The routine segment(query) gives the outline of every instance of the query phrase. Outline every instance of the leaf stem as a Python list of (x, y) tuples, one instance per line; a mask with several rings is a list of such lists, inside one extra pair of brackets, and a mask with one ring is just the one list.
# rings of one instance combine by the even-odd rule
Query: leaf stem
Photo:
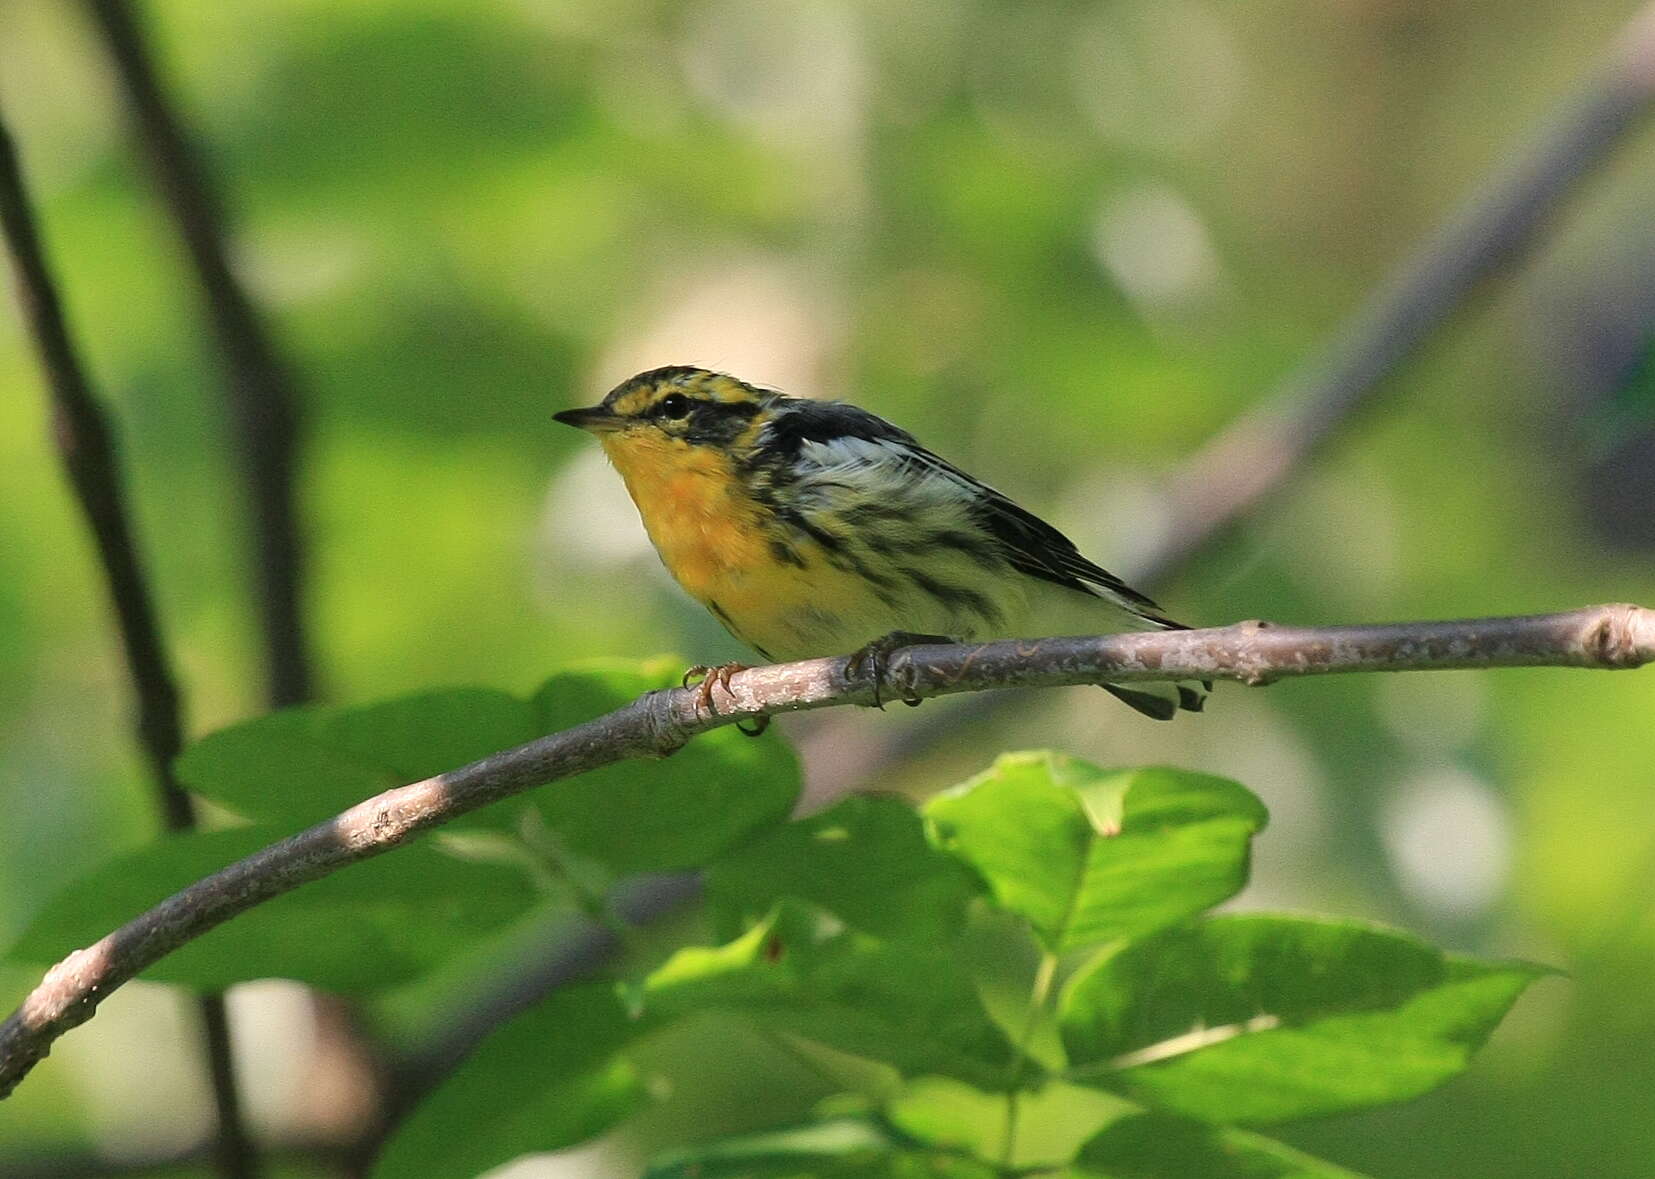
[(1058, 957), (1053, 951), (1046, 951), (1042, 955), (1033, 980), (1027, 1014), (1016, 1044), (1016, 1050), (1008, 1070), (1009, 1085), (1006, 1118), (1000, 1153), (1001, 1169), (1010, 1169), (1015, 1152), (1020, 1110), (1020, 1092), (1017, 1087), (1023, 1078), (1028, 1057), (1028, 1051), (1051, 993), (1058, 965)]
[(1089, 1078), (1157, 1062), (1188, 1054), (1209, 1046), (1242, 1036), (1276, 1029), (1281, 1026), (1281, 1018), (1275, 1014), (1264, 1013), (1241, 1022), (1211, 1027), (1199, 1027), (1187, 1032), (1082, 1068), (1072, 1070), (1065, 1075), (1071, 1079)]

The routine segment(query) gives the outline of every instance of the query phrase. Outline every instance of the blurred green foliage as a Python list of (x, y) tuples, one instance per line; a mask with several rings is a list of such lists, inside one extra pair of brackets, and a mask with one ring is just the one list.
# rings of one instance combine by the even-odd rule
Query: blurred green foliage
[(629, 1062), (615, 1053), (638, 1033), (611, 984), (586, 983), (568, 987), (496, 1029), (439, 1088), (426, 1097), (398, 1130), (374, 1169), (376, 1179), (467, 1179), (527, 1152), (559, 1150), (595, 1136), (633, 1111), (646, 1098), (642, 1082)]
[[(379, 858), (359, 872), (338, 874), (264, 904), (244, 918), (228, 922), (165, 958), (143, 977), (209, 988), (268, 977), (292, 978), (340, 993), (374, 989), (416, 978), (526, 913), (541, 898), (522, 874), (505, 866), (460, 860), (423, 844), (406, 854)], [(223, 831), (177, 835), (115, 858), (56, 894), (11, 948), (11, 960), (45, 968), (203, 877), (292, 833), (293, 827), (252, 826)]]
[[(1311, 350), (1413, 242), (1509, 156), (1636, 7), (1630, 0), (1222, 5), (1200, 1), (896, 5), (854, 0), (504, 0), (461, 7), (424, 0), (162, 0), (142, 6), (170, 83), (238, 214), (234, 255), (303, 376), (310, 422), (304, 505), (315, 563), (309, 603), (328, 697), (346, 705), (457, 682), (522, 694), (569, 660), (679, 650), (704, 660), (737, 653), (663, 578), (616, 483), (581, 440), (547, 419), (649, 364), (686, 361), (872, 407), (1056, 521), (1107, 566), (1128, 566), (1158, 535), (1154, 480)], [(1220, 691), (1206, 715), (1156, 727), (1080, 694), (1045, 694), (885, 768), (869, 786), (922, 794), (959, 779), (1004, 746), (1055, 745), (1109, 764), (1173, 763), (1244, 779), (1271, 805), (1249, 902), (1383, 917), (1466, 952), (1557, 962), (1571, 975), (1523, 1003), (1476, 1073), (1412, 1105), (1294, 1128), (1294, 1143), (1374, 1175), (1641, 1176), (1655, 1147), (1645, 1097), (1655, 1086), (1654, 948), (1649, 677), (1518, 671), (1283, 684), (1265, 693)], [(1574, 202), (1534, 264), (1467, 315), (1279, 501), (1160, 595), (1180, 618), (1325, 621), (1541, 610), (1600, 600), (1655, 601), (1646, 497), (1602, 493), (1648, 485), (1652, 146), (1643, 134)], [(174, 238), (130, 152), (105, 64), (75, 5), (0, 0), (0, 99), (20, 142), (79, 338), (123, 431), (129, 487), (198, 733), (258, 708), (239, 496), (213, 361)], [(68, 880), (154, 836), (153, 806), (124, 724), (125, 689), (100, 584), (52, 455), (32, 355), (12, 316), (0, 316), (0, 598), (0, 941), (21, 933)], [(201, 1082), (169, 999), (138, 990), (71, 1037), (0, 1112), (5, 1151), (188, 1144), (202, 1127)], [(802, 1119), (822, 1089), (764, 1041), (709, 1024), (656, 1048), (725, 1069), (642, 1118), (655, 1143)], [(911, 717), (855, 715), (795, 726), (808, 784), (853, 776), (904, 724), (935, 725), (936, 702)], [(317, 1125), (303, 1074), (266, 1064), (252, 1080), (262, 1126), (276, 1133)], [(19, 998), (33, 976), (4, 972), (0, 998)]]
[[(1121, 1168), (1175, 1177), (1191, 1152), (1213, 1160), (1206, 1177), (1332, 1173), (1271, 1141), (1235, 1134), (1235, 1128), (1355, 1110), (1414, 1097), (1460, 1074), (1540, 968), (1446, 955), (1410, 937), (1351, 921), (1258, 915), (1200, 916), (1246, 884), (1249, 841), (1267, 817), (1257, 798), (1228, 779), (1167, 769), (1114, 773), (1050, 752), (1014, 754), (917, 811), (904, 802), (853, 798), (792, 824), (777, 810), (749, 831), (732, 833), (726, 807), (682, 808), (677, 845), (703, 847), (717, 907), (738, 895), (751, 905), (722, 943), (690, 943), (606, 981), (578, 981), (497, 1024), (390, 1129), (372, 1172), (381, 1179), (469, 1179), (525, 1153), (555, 1151), (591, 1140), (648, 1104), (652, 1093), (629, 1050), (635, 1042), (710, 1012), (738, 1020), (809, 1062), (825, 1054), (856, 1062), (844, 1075), (820, 1065), (833, 1092), (811, 1125), (754, 1140), (693, 1133), (689, 1157), (670, 1149), (656, 1169), (689, 1175), (707, 1163), (747, 1176), (900, 1175), (959, 1164), (1009, 1178), (1035, 1167), (1109, 1176)], [(582, 901), (534, 879), (535, 841), (501, 838), (517, 861), (483, 865), (422, 841), (264, 904), (165, 957), (147, 976), (206, 989), (277, 976), (344, 993), (386, 990), (421, 974), (467, 967), (482, 979), (494, 952), (479, 945), (536, 903), (549, 913)], [(268, 827), (168, 837), (75, 883), (49, 903), (9, 960), (45, 963), (194, 878), (275, 838)], [(627, 825), (610, 798), (580, 787), (620, 772), (668, 797), (679, 775), (668, 763), (623, 764), (544, 789), (566, 812), (550, 833)], [(314, 757), (301, 740), (261, 755), (300, 774)], [(1025, 997), (1002, 1009), (988, 999), (996, 981), (1018, 976)], [(891, 916), (927, 897), (943, 903), (919, 920)], [(557, 847), (545, 853), (546, 874), (572, 880)], [(454, 716), (472, 715), (476, 693), (452, 692)], [(744, 787), (754, 776), (737, 769), (708, 775)], [(424, 695), (419, 713), (440, 718), (442, 695)], [(695, 1084), (700, 1064), (685, 1058), (680, 1083)], [(269, 717), (239, 727), (255, 735), (273, 728)]]

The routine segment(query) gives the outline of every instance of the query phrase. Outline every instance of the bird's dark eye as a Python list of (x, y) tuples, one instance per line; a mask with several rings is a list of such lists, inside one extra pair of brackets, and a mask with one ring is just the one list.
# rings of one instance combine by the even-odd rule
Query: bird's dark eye
[(670, 419), (682, 419), (690, 413), (691, 403), (689, 398), (681, 394), (674, 393), (669, 395), (661, 400), (658, 405), (658, 412), (662, 417)]

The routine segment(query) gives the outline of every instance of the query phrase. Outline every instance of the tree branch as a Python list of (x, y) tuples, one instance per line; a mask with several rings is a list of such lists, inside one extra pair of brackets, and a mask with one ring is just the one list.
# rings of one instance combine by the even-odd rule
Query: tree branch
[[(1500, 172), (1492, 176), (1345, 321), (1331, 340), (1251, 409), (1214, 436), (1165, 481), (1159, 496), (1172, 522), (1158, 545), (1136, 562), (1109, 563), (1128, 582), (1154, 593), (1183, 572), (1192, 560), (1241, 521), (1259, 511), (1390, 387), (1398, 373), (1480, 290), (1519, 262), (1562, 207), (1645, 119), (1655, 98), (1655, 3), (1649, 3), (1627, 23), (1589, 79), (1556, 110), (1539, 135)], [(998, 711), (998, 702), (986, 698), (939, 721), (914, 725), (890, 738), (871, 762), (885, 766), (914, 756), (960, 728), (983, 723)]]
[[(865, 676), (848, 676), (849, 659), (833, 657), (740, 671), (704, 701), (700, 687), (654, 691), (613, 712), (439, 776), (392, 789), (195, 883), (55, 966), (0, 1028), (0, 1097), (8, 1094), (63, 1033), (90, 1018), (106, 995), (172, 950), (259, 903), (357, 862), (377, 855), (472, 810), (536, 786), (630, 758), (667, 756), (698, 734), (745, 719), (874, 701), (877, 686)], [(1619, 669), (1655, 662), (1655, 611), (1629, 605), (1605, 605), (1556, 614), (1445, 622), (1306, 628), (1247, 622), (1215, 629), (911, 647), (892, 655), (880, 692), (883, 698), (921, 699), (995, 689), (1175, 679), (1227, 679), (1258, 686), (1285, 677), (1364, 672), (1538, 666)]]
[(16, 293), (49, 389), (53, 441), (94, 542), (116, 619), (137, 706), (137, 736), (157, 789), (159, 806), (169, 830), (188, 829), (194, 821), (190, 798), (173, 777), (170, 762), (182, 746), (179, 696), (160, 635), (156, 614), (123, 499), (119, 465), (112, 433), (78, 358), (45, 258), (10, 134), (0, 120), (0, 221), (16, 277)]
[[(1455, 217), (1437, 230), (1344, 325), (1319, 354), (1302, 366), (1259, 405), (1214, 437), (1168, 480), (1162, 493), (1174, 522), (1161, 543), (1138, 564), (1121, 569), (1130, 583), (1154, 589), (1176, 577), (1200, 552), (1274, 496), (1387, 388), (1391, 379), (1478, 290), (1521, 259), (1560, 208), (1644, 119), (1655, 96), (1655, 4), (1648, 4), (1628, 23), (1592, 79), (1570, 98), (1516, 162), (1490, 180)], [(546, 957), (554, 968), (528, 963), (516, 991), (545, 993), (593, 970), (610, 951), (602, 941), (582, 942), (589, 958)], [(920, 726), (889, 741), (881, 763), (896, 761), (994, 713), (995, 705), (987, 697), (940, 723)], [(633, 921), (648, 923), (698, 894), (680, 888), (637, 910)], [(422, 1053), (402, 1065), (404, 1073), (437, 1057)], [(498, 1005), (487, 995), (479, 1000), (484, 1012)]]
[(303, 555), (296, 504), (295, 473), (301, 431), (300, 413), (291, 375), (228, 259), (223, 210), (179, 120), (167, 102), (128, 0), (87, 0), (87, 7), (108, 48), (150, 170), (162, 200), (176, 224), (203, 295), (203, 306), (228, 379), (228, 400), (239, 441), (252, 519), (257, 592), (266, 663), (267, 697), (274, 708), (301, 703), (312, 697), (312, 669), (302, 617)]
[[(119, 461), (109, 425), (81, 365), (44, 254), (10, 133), (0, 118), (0, 224), (16, 274), (18, 297), (50, 391), (54, 439), (83, 516), (93, 536), (116, 619), (137, 706), (137, 739), (150, 768), (163, 820), (169, 831), (190, 829), (196, 822), (191, 800), (174, 775), (171, 764), (183, 743), (182, 709), (124, 500)], [(219, 1163), (221, 1174), (238, 1179), (254, 1175), (253, 1155), (242, 1121), (238, 1088), (235, 1082), (227, 1012), (221, 995), (202, 995), (199, 1000), (206, 1058), (219, 1125)]]
[[(461, 1008), (440, 1020), (433, 1037), (396, 1061), (389, 1080), (386, 1114), (368, 1146), (381, 1139), (502, 1023), (528, 1010), (552, 989), (593, 977), (623, 949), (623, 941), (611, 926), (590, 918), (571, 919), (560, 913), (519, 959), (496, 970)], [(654, 873), (621, 881), (611, 892), (608, 907), (615, 920), (630, 926), (641, 926), (702, 895), (699, 872)]]
[(1169, 580), (1216, 537), (1255, 510), (1352, 420), (1488, 279), (1521, 260), (1564, 203), (1646, 117), (1655, 98), (1655, 4), (1649, 4), (1629, 22), (1593, 78), (1556, 113), (1537, 139), (1413, 254), (1344, 326), (1326, 347), (1255, 408), (1238, 419), (1182, 464), (1165, 489), (1175, 522), (1166, 539), (1139, 569), (1125, 571), (1133, 584), (1157, 585)]

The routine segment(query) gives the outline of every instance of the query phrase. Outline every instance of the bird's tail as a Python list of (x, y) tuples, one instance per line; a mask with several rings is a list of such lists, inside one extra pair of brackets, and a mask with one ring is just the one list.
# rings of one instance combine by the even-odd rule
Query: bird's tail
[[(1212, 681), (1180, 681), (1176, 682), (1139, 682), (1128, 686), (1108, 684), (1099, 685), (1125, 704), (1144, 715), (1157, 720), (1172, 720), (1178, 711), (1201, 712), (1212, 689)], [(1146, 629), (1183, 630), (1190, 628), (1165, 616), (1151, 602), (1149, 610), (1135, 610), (1134, 613)]]
[(1187, 681), (1174, 683), (1135, 683), (1130, 686), (1107, 684), (1099, 685), (1125, 704), (1144, 715), (1157, 720), (1170, 720), (1180, 711), (1201, 712), (1212, 686), (1210, 681), (1197, 682)]

